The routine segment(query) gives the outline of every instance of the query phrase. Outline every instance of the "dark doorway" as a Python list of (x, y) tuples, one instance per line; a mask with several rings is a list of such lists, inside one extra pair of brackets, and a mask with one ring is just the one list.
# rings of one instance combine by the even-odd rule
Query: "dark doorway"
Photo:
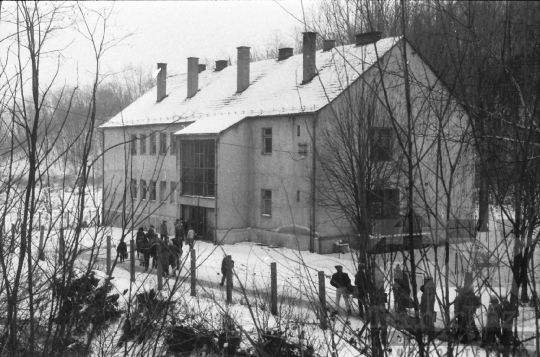
[(203, 207), (182, 205), (182, 215), (186, 221), (187, 219), (188, 226), (191, 225), (195, 231), (198, 239), (206, 239), (207, 227), (207, 221), (206, 208)]

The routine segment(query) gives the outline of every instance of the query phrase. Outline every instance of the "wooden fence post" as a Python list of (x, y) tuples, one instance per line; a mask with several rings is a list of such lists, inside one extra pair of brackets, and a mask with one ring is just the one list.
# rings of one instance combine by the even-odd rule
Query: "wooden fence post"
[(278, 314), (277, 301), (277, 265), (274, 261), (271, 264), (271, 313), (275, 316), (279, 315)]
[(60, 228), (60, 233), (59, 242), (59, 257), (58, 261), (63, 263), (64, 256), (65, 252), (64, 237), (64, 232), (63, 228)]
[(110, 276), (111, 272), (111, 248), (112, 250), (111, 243), (111, 237), (109, 234), (106, 239), (107, 239), (106, 244), (106, 272), (107, 276)]
[(44, 234), (44, 230), (45, 228), (42, 224), (40, 227), (40, 237), (38, 255), (38, 259), (44, 261), (45, 261), (44, 248), (43, 244)]
[(327, 322), (326, 299), (325, 284), (325, 278), (324, 271), (320, 271), (318, 272), (319, 284), (319, 292), (320, 312), (319, 310), (320, 316), (320, 325), (321, 329), (325, 330), (328, 327)]
[(227, 304), (233, 303), (232, 302), (232, 290), (233, 286), (232, 271), (232, 259), (231, 255), (227, 255), (226, 258), (226, 300)]
[(196, 296), (196, 253), (195, 249), (192, 249), (191, 252), (191, 296)]
[(135, 246), (134, 241), (132, 238), (130, 241), (130, 274), (132, 284), (134, 281), (135, 283)]
[(163, 276), (162, 269), (161, 244), (158, 243), (156, 248), (157, 266), (157, 275), (158, 285), (158, 289), (160, 292), (163, 288)]

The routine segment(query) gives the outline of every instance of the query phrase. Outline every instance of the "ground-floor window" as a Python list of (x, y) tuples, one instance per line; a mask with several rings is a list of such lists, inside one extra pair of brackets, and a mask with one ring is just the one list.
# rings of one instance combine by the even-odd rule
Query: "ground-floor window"
[(145, 180), (141, 180), (140, 182), (141, 188), (141, 198), (142, 200), (146, 200), (147, 198), (147, 185)]
[(130, 187), (131, 195), (132, 199), (137, 199), (137, 180), (132, 178)]

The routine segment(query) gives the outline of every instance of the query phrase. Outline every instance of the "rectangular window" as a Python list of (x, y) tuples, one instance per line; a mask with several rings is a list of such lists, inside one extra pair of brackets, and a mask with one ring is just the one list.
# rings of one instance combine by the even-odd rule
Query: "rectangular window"
[(371, 158), (374, 162), (378, 162), (391, 161), (392, 157), (392, 128), (372, 128), (371, 133)]
[(298, 151), (299, 155), (304, 156), (306, 156), (308, 151), (306, 143), (299, 143), (298, 146)]
[(131, 155), (136, 155), (137, 153), (137, 135), (135, 134), (131, 134), (130, 146), (131, 148)]
[(170, 136), (170, 154), (173, 155), (177, 155), (176, 144), (176, 139), (173, 133), (171, 133)]
[(262, 131), (263, 145), (263, 149), (262, 153), (265, 154), (271, 154), (272, 152), (272, 128), (263, 128)]
[(166, 201), (168, 192), (167, 191), (167, 182), (165, 181), (160, 181), (160, 200), (161, 202), (165, 202)]
[(215, 140), (212, 139), (208, 140), (196, 140), (182, 141), (181, 151), (182, 159), (182, 195), (186, 195), (210, 197), (215, 197)]
[(142, 155), (146, 155), (146, 136), (145, 134), (141, 134), (140, 137), (140, 154)]
[(150, 155), (156, 155), (156, 133), (154, 132), (150, 134)]
[(300, 191), (297, 191), (297, 197), (296, 198), (297, 202), (300, 202)]
[(177, 193), (176, 189), (177, 183), (172, 181), (170, 183), (170, 202), (171, 204), (175, 204), (176, 202), (176, 197)]
[(137, 199), (137, 180), (133, 179), (132, 178), (130, 187), (131, 193), (132, 200), (133, 199)]
[(167, 134), (165, 133), (160, 133), (160, 149), (159, 154), (162, 155), (166, 155), (167, 153)]
[(262, 215), (271, 216), (272, 206), (272, 190), (263, 189), (261, 190), (262, 202), (261, 213)]
[(390, 219), (399, 218), (399, 189), (380, 189), (378, 190), (368, 191), (367, 195), (371, 217), (375, 219)]
[(297, 125), (297, 135), (299, 138), (300, 134), (300, 129), (301, 131), (300, 126), (301, 125)]
[(141, 200), (146, 200), (147, 198), (147, 187), (145, 179), (140, 181), (141, 189)]
[(149, 194), (149, 199), (153, 201), (157, 200), (156, 199), (156, 181), (150, 181)]

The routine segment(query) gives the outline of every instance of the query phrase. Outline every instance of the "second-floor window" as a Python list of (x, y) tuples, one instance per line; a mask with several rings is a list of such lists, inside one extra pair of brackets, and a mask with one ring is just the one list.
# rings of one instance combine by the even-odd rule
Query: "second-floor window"
[(165, 133), (160, 133), (160, 147), (159, 154), (162, 155), (166, 155), (167, 153), (167, 134)]
[(145, 134), (141, 134), (140, 137), (140, 154), (142, 155), (146, 155), (146, 136)]
[(182, 195), (200, 196), (211, 197), (215, 197), (215, 140), (212, 139), (208, 140), (196, 140), (182, 141), (181, 151), (182, 159)]
[(167, 191), (167, 182), (165, 181), (160, 181), (160, 200), (161, 202), (165, 202), (166, 201), (168, 192)]
[(133, 199), (137, 199), (137, 180), (132, 178), (130, 187), (131, 193), (132, 200)]
[(155, 155), (156, 153), (156, 133), (151, 133), (150, 136), (150, 155)]
[(271, 216), (272, 210), (272, 191), (267, 189), (262, 189), (261, 192), (261, 214), (265, 216)]
[(137, 153), (137, 135), (135, 134), (131, 134), (130, 146), (131, 150), (131, 155), (136, 155)]
[(262, 131), (262, 141), (263, 139), (262, 152), (264, 154), (271, 154), (272, 152), (272, 128), (263, 128)]
[(176, 139), (173, 133), (171, 133), (170, 136), (170, 154), (173, 155), (177, 155), (176, 144)]
[(140, 181), (141, 189), (141, 198), (142, 200), (146, 200), (147, 198), (147, 187), (145, 179)]
[(149, 199), (153, 201), (157, 200), (156, 199), (156, 181), (150, 181), (149, 192)]
[(368, 192), (367, 196), (371, 217), (374, 219), (390, 219), (399, 218), (400, 207), (399, 198), (399, 189), (379, 189), (377, 190), (373, 190)]
[(392, 128), (377, 128), (371, 128), (371, 138), (372, 142), (371, 149), (371, 158), (374, 162), (378, 162), (391, 161), (392, 157), (393, 141)]

